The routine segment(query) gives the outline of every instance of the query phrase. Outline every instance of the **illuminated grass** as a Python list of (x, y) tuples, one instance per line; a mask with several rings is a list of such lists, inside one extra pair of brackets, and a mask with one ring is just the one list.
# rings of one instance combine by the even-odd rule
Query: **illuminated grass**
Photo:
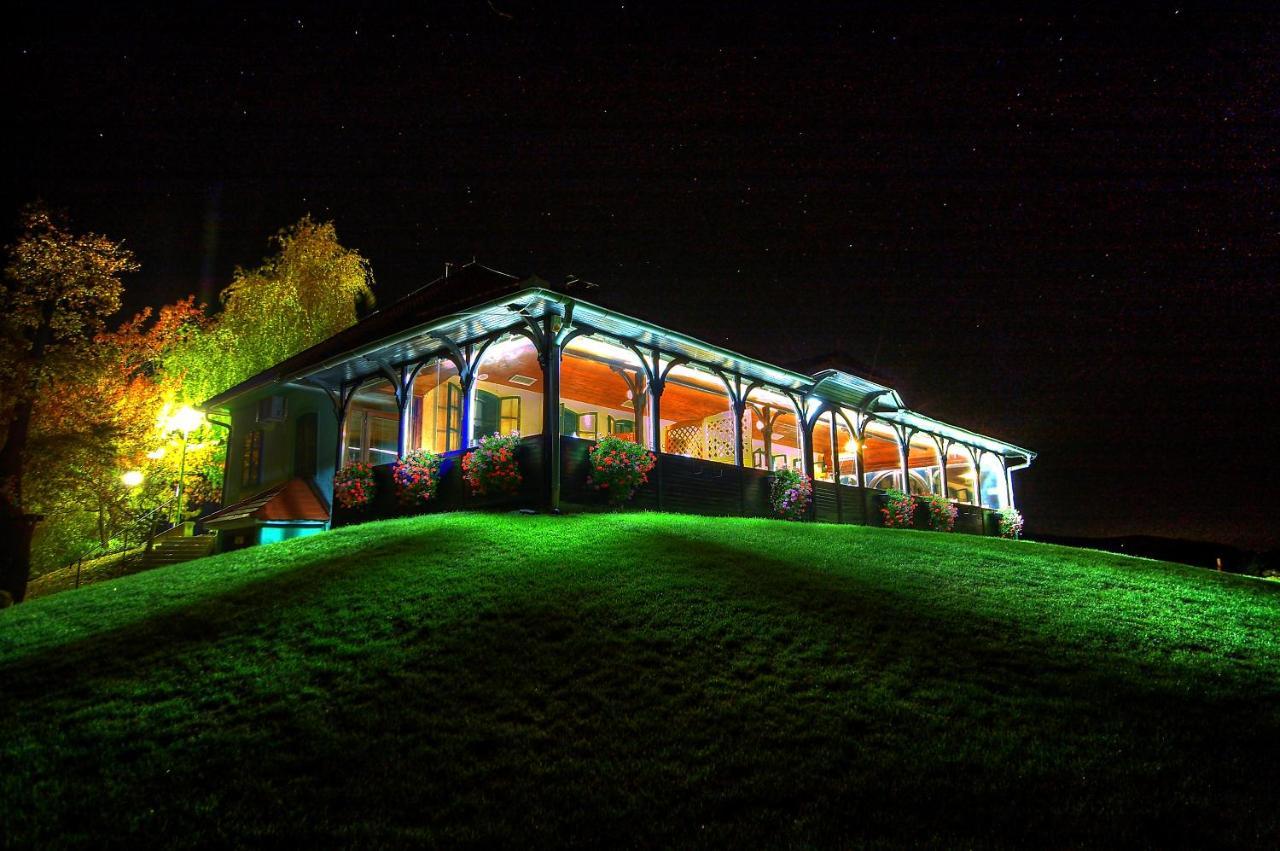
[(315, 844), (700, 845), (1168, 845), (1261, 844), (1279, 830), (1280, 765), (1270, 756), (1280, 731), (1280, 586), (1178, 566), (1052, 546), (879, 529), (661, 515), (501, 516), (471, 513), (372, 524), (122, 578), (0, 612), (0, 678), (6, 722), (0, 748), (0, 823), (13, 844), (90, 843), (91, 836), (190, 846), (292, 840)]

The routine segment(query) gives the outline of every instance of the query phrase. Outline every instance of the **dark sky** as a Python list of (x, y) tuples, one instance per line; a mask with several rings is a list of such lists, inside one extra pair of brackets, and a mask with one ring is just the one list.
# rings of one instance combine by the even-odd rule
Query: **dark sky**
[(1280, 18), (1258, 13), (1209, 14), (1171, 4), (1152, 12), (1068, 16), (924, 14), (754, 12), (748, 3), (677, 15), (640, 2), (597, 4), (592, 11), (497, 0), (383, 14), (196, 6), (135, 12), (114, 3), (94, 14), (42, 3), (5, 33), (13, 178), (7, 218), (36, 196), (67, 210), (78, 225), (127, 240), (144, 266), (128, 283), (132, 308), (196, 292), (211, 300), (236, 266), (257, 264), (272, 232), (308, 213), (335, 221), (343, 241), (371, 258), (384, 303), (439, 275), (445, 261), (477, 257), (495, 268), (557, 280), (570, 272), (603, 286), (601, 299), (719, 343), (788, 360), (843, 349), (924, 412), (1038, 450), (1040, 460), (1016, 482), (1032, 530), (1079, 534), (1154, 533), (1261, 546), (1280, 544), (1276, 382)]

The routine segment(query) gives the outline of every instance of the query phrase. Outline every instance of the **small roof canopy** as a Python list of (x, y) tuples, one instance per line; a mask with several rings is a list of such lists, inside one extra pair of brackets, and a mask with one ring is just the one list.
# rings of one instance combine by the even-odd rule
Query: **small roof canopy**
[(305, 522), (327, 522), (329, 518), (329, 508), (324, 498), (309, 480), (302, 478), (294, 478), (284, 483), (267, 489), (249, 498), (233, 504), (203, 518), (204, 525), (216, 527), (254, 525), (258, 523)]

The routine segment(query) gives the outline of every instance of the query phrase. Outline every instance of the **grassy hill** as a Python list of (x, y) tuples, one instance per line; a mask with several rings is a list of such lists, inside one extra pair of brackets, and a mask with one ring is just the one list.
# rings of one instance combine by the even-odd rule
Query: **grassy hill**
[(869, 844), (1114, 846), (1263, 845), (1280, 836), (1280, 762), (1280, 584), (1052, 545), (864, 528), (648, 514), (560, 517), (470, 514), (375, 523), (115, 580), (0, 612), (0, 692), (5, 722), (0, 750), (0, 823), (10, 843), (90, 843), (90, 837), (192, 846), (290, 841), (334, 844), (843, 846)]

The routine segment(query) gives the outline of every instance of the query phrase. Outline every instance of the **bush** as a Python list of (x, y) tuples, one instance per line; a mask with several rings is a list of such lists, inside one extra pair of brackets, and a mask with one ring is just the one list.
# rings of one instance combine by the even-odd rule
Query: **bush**
[(921, 497), (929, 511), (929, 520), (930, 528), (936, 531), (947, 532), (953, 531), (958, 513), (958, 509), (955, 503), (948, 499), (936, 494)]
[(376, 494), (376, 486), (372, 466), (361, 462), (353, 462), (343, 466), (334, 476), (334, 499), (342, 508), (362, 510), (371, 504)]
[(899, 490), (891, 489), (883, 494), (884, 506), (880, 509), (884, 519), (884, 526), (894, 528), (911, 528), (914, 523), (915, 503), (913, 497)]
[(1024, 518), (1015, 508), (1003, 508), (998, 512), (1000, 533), (1001, 537), (1017, 539), (1021, 536), (1024, 526)]
[(441, 464), (439, 456), (427, 450), (420, 449), (411, 451), (394, 463), (392, 474), (399, 500), (405, 505), (412, 505), (422, 502), (428, 502), (435, 497), (439, 483), (439, 472)]
[(812, 500), (812, 483), (808, 476), (798, 471), (787, 468), (776, 470), (772, 477), (770, 497), (772, 508), (775, 514), (784, 519), (791, 520), (801, 520), (806, 517)]
[(516, 454), (520, 438), (518, 432), (505, 436), (497, 433), (480, 438), (475, 448), (464, 456), (462, 462), (464, 480), (474, 495), (509, 495), (517, 492), (523, 480)]
[(597, 490), (605, 492), (609, 503), (616, 507), (620, 507), (631, 499), (638, 488), (648, 481), (647, 475), (656, 465), (656, 455), (636, 443), (612, 435), (601, 438), (589, 454), (592, 470), (586, 484)]

